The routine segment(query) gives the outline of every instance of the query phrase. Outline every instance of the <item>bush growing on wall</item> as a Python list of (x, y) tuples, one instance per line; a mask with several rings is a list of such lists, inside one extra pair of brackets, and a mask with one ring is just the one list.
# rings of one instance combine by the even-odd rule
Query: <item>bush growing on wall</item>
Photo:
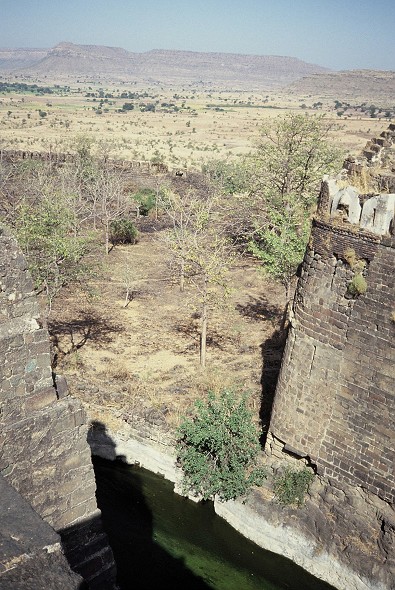
[(355, 273), (347, 288), (348, 294), (355, 297), (366, 292), (367, 288), (367, 284), (366, 280), (362, 274), (366, 266), (366, 261), (357, 257), (355, 250), (351, 248), (347, 248), (344, 253), (344, 257), (346, 261), (350, 267)]
[(347, 288), (348, 292), (351, 296), (355, 297), (366, 292), (367, 288), (367, 283), (365, 279), (361, 273), (356, 273), (349, 284)]
[(276, 498), (281, 504), (288, 505), (294, 504), (300, 507), (303, 503), (308, 489), (314, 478), (313, 473), (306, 468), (299, 470), (288, 468), (286, 468), (283, 473), (275, 478), (273, 486)]
[(252, 422), (252, 416), (247, 407), (245, 397), (238, 400), (232, 392), (224, 391), (217, 397), (211, 391), (206, 401), (197, 400), (196, 405), (196, 415), (191, 419), (184, 419), (178, 431), (177, 451), (179, 462), (184, 472), (183, 491), (207, 499), (212, 499), (216, 496), (223, 500), (230, 500), (244, 495), (254, 485), (261, 485), (266, 476), (264, 470), (256, 465), (258, 454), (260, 450), (258, 430)]

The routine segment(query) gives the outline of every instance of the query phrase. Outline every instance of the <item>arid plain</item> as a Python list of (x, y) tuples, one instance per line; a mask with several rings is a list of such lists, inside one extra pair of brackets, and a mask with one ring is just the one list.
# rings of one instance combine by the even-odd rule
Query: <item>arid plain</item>
[[(0, 139), (2, 149), (9, 149), (48, 152), (72, 152), (76, 136), (85, 135), (105, 147), (112, 159), (149, 161), (154, 159), (162, 161), (172, 169), (182, 168), (200, 170), (203, 163), (213, 159), (222, 159), (242, 155), (252, 150), (261, 125), (267, 120), (291, 112), (304, 112), (309, 115), (325, 113), (328, 120), (338, 124), (338, 129), (333, 138), (346, 152), (357, 153), (367, 141), (386, 127), (395, 107), (386, 100), (365, 101), (356, 96), (354, 101), (348, 101), (349, 107), (338, 106), (336, 96), (323, 98), (319, 96), (288, 94), (284, 91), (278, 93), (196, 89), (193, 85), (169, 88), (140, 86), (136, 84), (110, 85), (106, 87), (100, 85), (75, 83), (69, 86), (50, 84), (46, 81), (22, 80), (29, 85), (36, 84), (40, 88), (51, 87), (51, 94), (19, 91), (0, 92)], [(371, 117), (369, 111), (361, 111), (358, 107), (375, 103), (383, 106), (377, 106), (375, 116)]]
[[(279, 330), (283, 317), (285, 297), (283, 286), (264, 276), (258, 262), (249, 256), (237, 258), (230, 271), (231, 296), (226, 306), (213, 311), (209, 323), (207, 368), (203, 372), (199, 366), (199, 331), (196, 305), (189, 293), (181, 293), (173, 280), (166, 281), (169, 271), (156, 221), (151, 219), (139, 226), (139, 240), (136, 245), (118, 246), (106, 257), (98, 250), (102, 264), (91, 284), (96, 297), (88, 299), (78, 290), (64, 290), (55, 303), (49, 319), (49, 327), (57, 347), (57, 370), (68, 376), (71, 391), (83, 401), (91, 418), (116, 426), (118, 418), (136, 413), (147, 419), (174, 426), (192, 407), (193, 401), (209, 389), (218, 389), (229, 384), (249, 392), (251, 405), (257, 417), (262, 403), (262, 378), (265, 371), (270, 375), (271, 364), (277, 367), (284, 342)], [(3, 74), (0, 79), (0, 148), (4, 150), (25, 150), (29, 152), (74, 152), (77, 138), (88, 138), (99, 155), (105, 153), (112, 159), (164, 163), (170, 171), (159, 178), (160, 183), (172, 185), (176, 170), (201, 172), (203, 164), (212, 160), (235, 159), (253, 150), (263, 123), (290, 112), (312, 115), (324, 114), (328, 121), (337, 124), (331, 140), (347, 154), (358, 154), (370, 138), (379, 135), (392, 119), (395, 108), (386, 94), (371, 97), (374, 75), (368, 78), (368, 92), (343, 99), (341, 86), (314, 94), (310, 86), (291, 86), (289, 90), (257, 91), (205, 88), (194, 83), (174, 85), (82, 81)], [(127, 264), (134, 268), (134, 298), (125, 309), (123, 273)], [(179, 182), (188, 183), (188, 173)], [(152, 188), (159, 182), (151, 178)]]

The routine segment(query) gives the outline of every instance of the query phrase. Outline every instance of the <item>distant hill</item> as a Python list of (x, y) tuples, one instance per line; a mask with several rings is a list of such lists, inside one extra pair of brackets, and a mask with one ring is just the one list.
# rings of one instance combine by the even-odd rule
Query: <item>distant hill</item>
[(143, 53), (133, 53), (120, 48), (86, 45), (78, 45), (64, 42), (49, 50), (0, 50), (0, 71), (50, 78), (73, 78), (80, 77), (103, 80), (115, 80), (168, 83), (190, 83), (250, 89), (256, 88), (273, 89), (280, 88), (301, 78), (313, 74), (328, 71), (327, 69), (292, 57), (248, 55), (221, 53), (207, 53), (186, 51), (154, 50)]
[(23, 48), (9, 49), (0, 49), (0, 71), (8, 72), (16, 69), (29, 67), (35, 64), (41, 60), (47, 55), (48, 51), (47, 49), (27, 49)]
[(298, 96), (311, 95), (318, 97), (335, 99), (342, 101), (368, 101), (376, 104), (385, 103), (389, 105), (395, 105), (395, 71), (356, 70), (346, 71), (319, 73), (315, 73), (306, 77), (299, 79), (284, 89), (287, 94), (294, 94)]

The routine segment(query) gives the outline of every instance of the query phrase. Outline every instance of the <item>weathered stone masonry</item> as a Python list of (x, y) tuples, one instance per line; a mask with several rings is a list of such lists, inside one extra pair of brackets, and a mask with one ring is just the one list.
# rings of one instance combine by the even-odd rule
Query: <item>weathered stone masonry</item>
[[(270, 431), (274, 438), (281, 442), (285, 451), (310, 458), (319, 473), (341, 482), (364, 488), (390, 503), (394, 501), (395, 488), (394, 453), (395, 389), (395, 324), (394, 320), (395, 298), (394, 262), (395, 258), (394, 217), (394, 194), (377, 197), (359, 196), (356, 191), (344, 190), (340, 196), (333, 184), (328, 183), (322, 192), (319, 218), (314, 223), (310, 244), (305, 256), (294, 302), (290, 329), (277, 388), (270, 426)], [(352, 299), (346, 292), (354, 273), (346, 259), (350, 248), (366, 263), (364, 274), (367, 284), (367, 292)]]
[(112, 588), (114, 579), (114, 563), (107, 539), (101, 528), (100, 513), (97, 508), (95, 496), (95, 481), (87, 438), (86, 418), (79, 402), (67, 396), (66, 384), (60, 380), (56, 389), (52, 378), (48, 332), (41, 326), (38, 304), (24, 258), (15, 240), (5, 229), (0, 227), (0, 467), (0, 473), (46, 522), (61, 534), (66, 554), (74, 570), (88, 580), (91, 588), (98, 587)]

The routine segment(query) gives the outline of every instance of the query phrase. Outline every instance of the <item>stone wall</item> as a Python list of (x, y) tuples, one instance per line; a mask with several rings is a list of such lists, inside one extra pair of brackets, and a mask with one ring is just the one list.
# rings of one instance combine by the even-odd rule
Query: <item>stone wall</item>
[[(311, 240), (305, 256), (292, 310), (291, 324), (273, 407), (267, 451), (273, 453), (273, 440), (281, 441), (282, 449), (300, 457), (307, 457), (319, 473), (340, 482), (364, 488), (388, 502), (393, 502), (395, 494), (394, 449), (395, 393), (395, 340), (394, 219), (394, 194), (371, 197), (375, 202), (369, 204), (369, 198), (348, 192), (346, 200), (339, 196), (337, 187), (327, 182), (321, 195), (320, 218), (314, 222)], [(363, 262), (363, 275), (367, 284), (367, 292), (352, 297), (347, 288), (356, 272), (349, 254), (356, 260)], [(364, 209), (370, 213), (361, 226), (361, 216)], [(385, 212), (378, 223), (377, 210)], [(358, 218), (353, 217), (358, 206)]]
[[(15, 240), (5, 229), (0, 227), (0, 354), (2, 360), (0, 366), (0, 473), (49, 525), (63, 536), (66, 554), (74, 570), (87, 579), (91, 587), (112, 588), (115, 572), (112, 554), (100, 525), (100, 517), (95, 498), (95, 482), (88, 443), (86, 418), (80, 403), (68, 396), (66, 383), (61, 379), (55, 384), (52, 376), (48, 333), (41, 323), (38, 303), (24, 258)], [(79, 552), (74, 549), (82, 543)]]
[[(77, 161), (77, 157), (75, 153), (50, 152), (35, 152), (20, 150), (0, 150), (0, 161), (15, 163), (19, 161), (29, 160), (45, 162), (60, 166), (65, 163), (72, 163)], [(141, 175), (154, 174), (158, 172), (163, 173), (168, 173), (168, 167), (161, 163), (153, 163), (148, 161), (138, 160), (104, 160), (109, 166), (124, 172), (130, 171), (134, 171)]]
[(22, 498), (11, 485), (10, 486), (0, 474), (1, 521), (0, 534), (0, 586), (2, 590), (15, 590), (25, 588), (28, 583), (30, 588), (44, 588), (48, 590), (81, 590), (87, 587), (82, 578), (78, 575), (72, 572), (63, 552), (59, 535), (46, 523), (40, 518), (27, 501)]
[(395, 124), (391, 123), (386, 130), (381, 132), (380, 136), (369, 140), (359, 157), (348, 156), (345, 161), (343, 167), (347, 172), (350, 177), (357, 177), (363, 174), (369, 169), (381, 190), (387, 192), (395, 192)]

